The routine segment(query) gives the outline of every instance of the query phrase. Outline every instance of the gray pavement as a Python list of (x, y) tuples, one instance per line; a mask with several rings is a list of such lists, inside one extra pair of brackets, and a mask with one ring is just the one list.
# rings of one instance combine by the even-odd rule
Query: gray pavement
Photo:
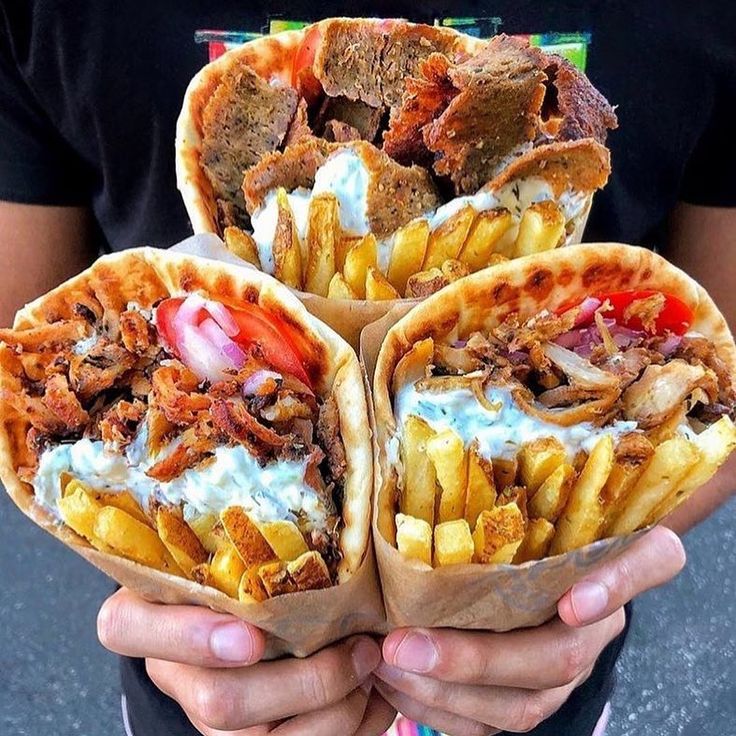
[[(95, 639), (96, 608), (111, 589), (111, 582), (20, 515), (4, 492), (0, 494), (0, 728), (2, 736), (122, 736), (115, 658), (105, 652)], [(736, 498), (688, 537), (689, 567), (673, 584), (644, 596), (636, 610), (632, 634), (619, 668), (619, 686), (608, 736), (736, 736), (736, 532), (734, 521)]]

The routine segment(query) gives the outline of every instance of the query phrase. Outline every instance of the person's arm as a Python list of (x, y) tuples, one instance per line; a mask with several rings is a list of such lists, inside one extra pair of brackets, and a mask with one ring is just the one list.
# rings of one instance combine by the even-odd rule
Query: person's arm
[[(736, 330), (736, 285), (733, 278), (736, 273), (736, 208), (726, 207), (710, 207), (679, 203), (671, 218), (668, 242), (662, 254), (700, 283), (710, 294), (727, 320), (732, 330)], [(712, 480), (698, 491), (685, 503), (666, 519), (665, 524), (682, 535), (708, 516), (736, 492), (736, 452)]]
[(91, 263), (96, 254), (92, 238), (91, 220), (88, 210), (82, 207), (60, 207), (20, 204), (0, 201), (0, 261), (3, 265), (0, 271), (0, 324), (7, 327), (11, 324), (16, 311), (27, 302), (51, 289), (67, 278), (79, 272)]

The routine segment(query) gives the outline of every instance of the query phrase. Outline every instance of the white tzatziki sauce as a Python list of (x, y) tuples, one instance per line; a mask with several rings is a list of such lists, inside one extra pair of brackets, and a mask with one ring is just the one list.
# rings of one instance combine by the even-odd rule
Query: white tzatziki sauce
[(214, 458), (197, 467), (188, 469), (171, 482), (158, 482), (144, 473), (154, 462), (163, 458), (174, 449), (177, 443), (173, 442), (154, 459), (147, 452), (145, 431), (141, 431), (136, 439), (123, 453), (106, 450), (101, 441), (82, 439), (72, 443), (58, 445), (43, 452), (33, 484), (37, 501), (58, 515), (58, 502), (61, 496), (60, 475), (64, 471), (95, 489), (114, 492), (130, 491), (145, 510), (151, 497), (175, 505), (183, 504), (185, 516), (212, 513), (217, 514), (228, 506), (241, 506), (258, 521), (295, 520), (298, 513), (302, 512), (314, 527), (322, 527), (326, 521), (326, 510), (317, 492), (304, 481), (307, 461), (273, 461), (262, 467), (243, 445), (216, 447)]
[(524, 412), (514, 401), (509, 389), (502, 387), (486, 386), (485, 394), (490, 404), (497, 408), (494, 412), (480, 404), (470, 389), (456, 389), (444, 392), (417, 391), (414, 384), (407, 384), (399, 390), (394, 400), (394, 412), (399, 433), (409, 415), (420, 417), (435, 431), (452, 429), (462, 438), (466, 446), (477, 440), (480, 454), (489, 459), (513, 459), (523, 445), (537, 439), (555, 437), (565, 448), (571, 462), (580, 449), (590, 453), (600, 436), (611, 435), (615, 442), (623, 435), (637, 429), (637, 423), (632, 421), (617, 421), (605, 427), (598, 427), (588, 422), (566, 427), (543, 421)]

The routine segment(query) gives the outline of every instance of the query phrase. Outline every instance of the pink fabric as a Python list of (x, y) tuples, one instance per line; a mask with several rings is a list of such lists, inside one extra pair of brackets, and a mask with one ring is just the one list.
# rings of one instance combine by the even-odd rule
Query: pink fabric
[(610, 717), (611, 711), (611, 707), (610, 703), (607, 703), (596, 727), (592, 735), (590, 736), (604, 736)]

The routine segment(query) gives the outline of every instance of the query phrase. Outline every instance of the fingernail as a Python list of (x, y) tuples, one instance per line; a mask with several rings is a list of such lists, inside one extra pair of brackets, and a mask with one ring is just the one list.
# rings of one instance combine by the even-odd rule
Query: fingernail
[(352, 646), (351, 656), (355, 673), (358, 681), (362, 682), (376, 667), (380, 660), (380, 651), (377, 645), (369, 639), (365, 638), (359, 638)]
[(608, 605), (609, 597), (608, 590), (602, 583), (586, 581), (574, 585), (571, 592), (571, 606), (576, 617), (579, 621), (583, 622), (595, 619), (605, 613)]
[(402, 669), (419, 673), (425, 673), (431, 671), (436, 665), (438, 658), (438, 651), (433, 641), (425, 634), (421, 632), (410, 632), (404, 638), (399, 645), (394, 655), (394, 664)]
[(238, 622), (232, 622), (219, 625), (214, 628), (209, 637), (209, 646), (213, 655), (222, 661), (233, 662), (249, 662), (253, 655), (253, 640), (250, 632), (245, 624)]
[(369, 675), (367, 679), (362, 683), (361, 683), (360, 687), (366, 695), (366, 696), (370, 696), (374, 683), (374, 679), (372, 675)]

